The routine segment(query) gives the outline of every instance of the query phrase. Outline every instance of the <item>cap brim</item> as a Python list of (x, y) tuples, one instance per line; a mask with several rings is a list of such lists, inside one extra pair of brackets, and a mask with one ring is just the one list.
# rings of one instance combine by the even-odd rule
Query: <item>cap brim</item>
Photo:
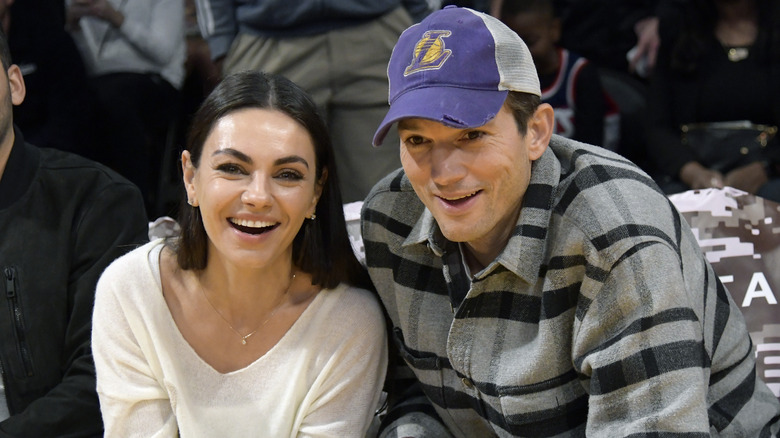
[(391, 105), (390, 109), (374, 135), (373, 142), (374, 147), (381, 145), (387, 133), (394, 123), (405, 118), (423, 118), (438, 122), (451, 127), (464, 129), (482, 126), (491, 120), (497, 115), (506, 99), (508, 91), (488, 90), (479, 90), (440, 86), (433, 86), (408, 91), (397, 98)]

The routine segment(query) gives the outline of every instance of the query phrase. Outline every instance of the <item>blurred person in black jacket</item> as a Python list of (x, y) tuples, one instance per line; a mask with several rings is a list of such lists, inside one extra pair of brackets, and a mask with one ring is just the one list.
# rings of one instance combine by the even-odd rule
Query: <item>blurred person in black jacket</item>
[(90, 342), (95, 287), (99, 275), (113, 260), (148, 239), (146, 217), (143, 200), (137, 187), (106, 167), (71, 153), (54, 149), (37, 147), (25, 142), (20, 130), (14, 124), (12, 107), (24, 102), (26, 90), (20, 67), (12, 63), (5, 36), (0, 31), (0, 57), (3, 67), (0, 77), (0, 275), (0, 295), (6, 298), (0, 301), (0, 437), (97, 437), (103, 435)]

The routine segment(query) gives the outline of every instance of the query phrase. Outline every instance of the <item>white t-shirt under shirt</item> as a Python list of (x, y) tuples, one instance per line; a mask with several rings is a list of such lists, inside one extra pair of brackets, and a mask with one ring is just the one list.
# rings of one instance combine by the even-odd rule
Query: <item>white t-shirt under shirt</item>
[(362, 437), (370, 424), (382, 388), (387, 362), (387, 349), (384, 320), (378, 300), (369, 292), (344, 285), (320, 292), (280, 341), (262, 357), (245, 368), (224, 374), (216, 371), (199, 357), (179, 332), (162, 294), (159, 272), (159, 253), (164, 244), (157, 239), (123, 256), (107, 268), (97, 285), (92, 338), (97, 377), (97, 387), (107, 436), (173, 437), (179, 433), (183, 437), (295, 437), (304, 436)]

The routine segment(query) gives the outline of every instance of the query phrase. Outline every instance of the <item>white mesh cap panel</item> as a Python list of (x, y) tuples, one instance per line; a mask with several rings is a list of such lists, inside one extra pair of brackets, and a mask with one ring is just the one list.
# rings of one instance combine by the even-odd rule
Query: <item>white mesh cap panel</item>
[(499, 85), (499, 90), (506, 90), (530, 93), (541, 97), (541, 90), (538, 75), (530, 52), (526, 45), (518, 35), (496, 18), (486, 14), (475, 12), (483, 21), (487, 29), (494, 37), (497, 67), (501, 78)]

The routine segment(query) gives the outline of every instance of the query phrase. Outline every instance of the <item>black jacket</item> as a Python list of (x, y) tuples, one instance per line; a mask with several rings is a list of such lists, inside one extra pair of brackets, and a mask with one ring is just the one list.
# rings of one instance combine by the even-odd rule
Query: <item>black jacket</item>
[(102, 424), (96, 390), (95, 373), (90, 347), (92, 310), (96, 281), (106, 266), (117, 257), (147, 240), (147, 221), (141, 194), (135, 186), (108, 168), (75, 155), (52, 149), (41, 149), (25, 143), (17, 128), (15, 141), (0, 186), (0, 363), (7, 402), (11, 417), (0, 423), (0, 437), (22, 436), (47, 437), (102, 436)]

